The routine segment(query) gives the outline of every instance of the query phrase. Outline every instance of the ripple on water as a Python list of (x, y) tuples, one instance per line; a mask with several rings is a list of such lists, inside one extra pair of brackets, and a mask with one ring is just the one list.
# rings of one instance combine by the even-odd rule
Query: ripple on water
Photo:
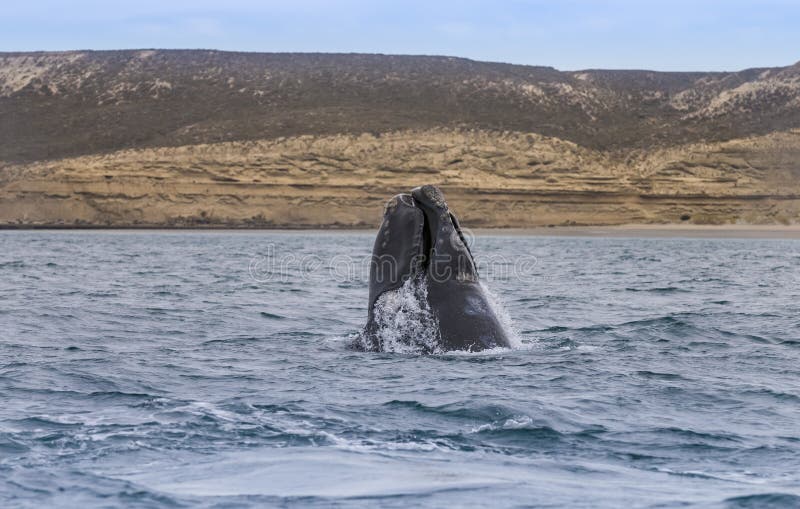
[(501, 500), (504, 506), (526, 506), (541, 500), (555, 507), (636, 507), (645, 506), (794, 507), (800, 505), (800, 409), (799, 291), (787, 275), (797, 265), (798, 242), (655, 239), (580, 239), (532, 237), (478, 237), (474, 250), (513, 257), (536, 253), (538, 274), (527, 280), (504, 278), (490, 284), (503, 298), (522, 340), (516, 348), (428, 355), (355, 352), (347, 348), (348, 338), (365, 324), (365, 281), (338, 282), (323, 274), (287, 273), (289, 280), (260, 283), (249, 277), (250, 259), (271, 244), (281, 253), (324, 258), (369, 254), (370, 235), (337, 233), (334, 241), (313, 233), (79, 233), (17, 232), (3, 235), (0, 271), (0, 506), (164, 507), (331, 506), (463, 507)]

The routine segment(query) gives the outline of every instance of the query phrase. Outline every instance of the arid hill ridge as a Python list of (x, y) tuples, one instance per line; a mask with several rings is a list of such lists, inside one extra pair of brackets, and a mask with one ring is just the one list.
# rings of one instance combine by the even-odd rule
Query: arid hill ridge
[(481, 62), (452, 57), (343, 54), (238, 53), (198, 50), (130, 50), (20, 53), (0, 53), (0, 226), (367, 227), (378, 225), (383, 202), (393, 194), (423, 183), (440, 184), (468, 227), (644, 223), (800, 223), (800, 66), (706, 73), (594, 70), (563, 72), (552, 68)]
[(591, 70), (563, 73), (552, 68), (481, 62), (451, 57), (342, 54), (240, 53), (197, 50), (127, 50), (26, 53), (0, 53), (0, 161), (32, 161), (123, 149), (276, 138), (306, 134), (319, 135), (449, 127), (531, 132), (562, 138), (593, 149), (664, 146), (703, 141), (719, 141), (800, 127), (800, 65), (725, 73), (689, 73)]

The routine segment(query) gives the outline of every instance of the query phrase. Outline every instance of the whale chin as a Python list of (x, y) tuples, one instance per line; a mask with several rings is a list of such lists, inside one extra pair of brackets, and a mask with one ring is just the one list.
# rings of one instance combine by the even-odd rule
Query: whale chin
[(510, 346), (509, 336), (496, 312), (489, 295), (480, 282), (473, 257), (456, 217), (450, 210), (440, 189), (430, 184), (412, 190), (410, 194), (397, 194), (387, 202), (382, 223), (375, 241), (371, 263), (367, 323), (358, 346), (363, 349), (375, 351), (418, 351), (424, 353), (457, 350), (477, 351), (492, 348)]

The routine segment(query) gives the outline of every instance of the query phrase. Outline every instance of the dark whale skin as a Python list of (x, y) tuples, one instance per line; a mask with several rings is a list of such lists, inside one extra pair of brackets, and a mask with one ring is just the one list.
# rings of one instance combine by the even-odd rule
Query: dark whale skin
[(388, 201), (384, 213), (384, 217), (375, 242), (370, 273), (368, 321), (364, 331), (367, 349), (378, 351), (382, 349), (374, 321), (374, 308), (377, 300), (385, 292), (398, 289), (410, 278), (423, 279), (427, 287), (427, 304), (436, 319), (441, 350), (448, 351), (458, 350), (473, 351), (510, 346), (510, 340), (480, 282), (474, 260), (455, 217), (449, 209), (440, 190), (431, 184), (412, 189), (411, 194), (399, 194)]

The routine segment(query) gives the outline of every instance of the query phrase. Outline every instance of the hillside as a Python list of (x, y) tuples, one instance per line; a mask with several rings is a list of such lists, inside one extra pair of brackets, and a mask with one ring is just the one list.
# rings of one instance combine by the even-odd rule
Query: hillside
[(548, 224), (697, 223), (800, 223), (800, 65), (726, 73), (664, 73), (644, 71), (600, 71), (561, 72), (550, 68), (479, 62), (456, 58), (371, 55), (276, 54), (145, 50), (135, 51), (43, 53), (0, 53), (0, 224), (29, 225), (350, 227), (374, 226), (379, 220), (382, 203), (391, 193), (427, 182), (441, 184), (468, 226), (528, 226)]

